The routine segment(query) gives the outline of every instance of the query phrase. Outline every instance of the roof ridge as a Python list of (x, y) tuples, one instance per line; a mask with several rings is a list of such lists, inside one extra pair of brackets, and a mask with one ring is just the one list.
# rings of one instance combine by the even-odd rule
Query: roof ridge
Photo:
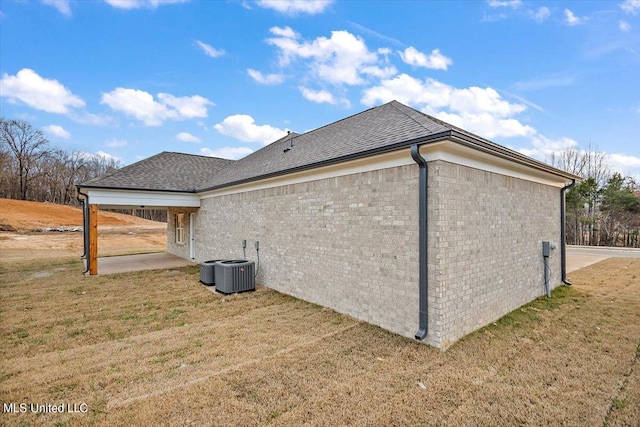
[(376, 106), (370, 108), (362, 111), (343, 118), (314, 129), (308, 131), (298, 135), (299, 136), (303, 135), (307, 135), (320, 130), (329, 126), (331, 126), (341, 122), (363, 114), (375, 109), (391, 104), (398, 101), (392, 100), (392, 101)]
[[(454, 130), (455, 126), (420, 111), (412, 107), (406, 105), (395, 100), (391, 101), (391, 102), (394, 107), (400, 112), (404, 114), (411, 119), (417, 123), (421, 126), (428, 130), (427, 126), (421, 121), (416, 118), (426, 118), (433, 122), (445, 127), (449, 128), (449, 130)], [(410, 114), (404, 110), (409, 110), (416, 114)]]
[(151, 157), (154, 157), (160, 154), (166, 153), (171, 154), (176, 154), (188, 156), (193, 157), (199, 157), (212, 159), (225, 160), (233, 162), (237, 161), (232, 159), (226, 159), (221, 157), (202, 155), (204, 154), (195, 154), (187, 153), (172, 151), (164, 151), (162, 152), (157, 154)]
[(539, 161), (533, 158), (508, 147), (497, 143), (489, 139), (467, 130), (449, 123), (430, 115), (396, 101), (392, 101), (397, 109), (415, 121), (422, 126), (426, 128), (423, 123), (421, 123), (412, 116), (398, 107), (400, 106), (415, 112), (420, 117), (427, 118), (433, 122), (449, 129), (450, 135), (452, 137), (454, 132), (458, 134), (475, 140), (479, 143), (488, 145), (494, 149), (509, 153), (512, 158), (524, 158), (528, 161), (542, 165), (550, 166), (544, 162)]

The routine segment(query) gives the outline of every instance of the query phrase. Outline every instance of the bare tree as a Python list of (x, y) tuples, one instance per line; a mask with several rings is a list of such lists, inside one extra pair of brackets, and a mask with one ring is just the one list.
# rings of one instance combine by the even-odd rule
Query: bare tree
[(13, 196), (14, 178), (14, 174), (12, 173), (13, 167), (14, 162), (11, 154), (5, 146), (4, 144), (0, 144), (0, 197), (5, 198), (12, 198)]
[(38, 163), (47, 156), (49, 155), (48, 145), (48, 141), (41, 131), (32, 127), (30, 123), (16, 120), (6, 120), (0, 117), (0, 144), (6, 147), (15, 159), (17, 168), (18, 184), (18, 199), (26, 200), (30, 186), (34, 178), (38, 176)]
[[(637, 197), (635, 192), (635, 182), (618, 174), (612, 176), (608, 166), (606, 153), (600, 151), (590, 143), (586, 151), (571, 147), (551, 157), (553, 165), (582, 177), (580, 182), (566, 194), (567, 207), (566, 226), (568, 243), (591, 245), (624, 245), (637, 246), (640, 221)], [(624, 200), (625, 205), (619, 200)]]
[(582, 176), (585, 168), (585, 157), (581, 151), (574, 147), (569, 147), (558, 153), (552, 153), (550, 164), (553, 166), (579, 176)]
[(86, 156), (81, 151), (74, 151), (69, 155), (67, 155), (65, 162), (65, 168), (66, 174), (64, 178), (64, 190), (63, 203), (68, 204), (73, 203), (77, 200), (75, 199), (76, 191), (75, 184), (80, 183), (80, 179), (84, 171), (90, 166)]

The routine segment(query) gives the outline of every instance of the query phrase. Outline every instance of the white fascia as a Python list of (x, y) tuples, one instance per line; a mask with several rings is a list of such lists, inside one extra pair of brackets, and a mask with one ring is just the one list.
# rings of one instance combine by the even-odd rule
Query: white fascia
[(90, 204), (96, 204), (105, 209), (139, 209), (143, 208), (164, 209), (171, 207), (200, 207), (200, 198), (197, 194), (189, 193), (170, 192), (137, 190), (115, 189), (90, 188), (84, 189), (84, 193), (88, 194)]

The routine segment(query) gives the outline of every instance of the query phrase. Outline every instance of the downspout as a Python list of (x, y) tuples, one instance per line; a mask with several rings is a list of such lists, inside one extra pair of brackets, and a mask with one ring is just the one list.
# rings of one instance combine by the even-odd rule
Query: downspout
[[(82, 202), (83, 206), (83, 254), (80, 259), (87, 259), (86, 268), (83, 274), (85, 274), (89, 271), (88, 252), (90, 244), (89, 225), (89, 211), (88, 213), (89, 205), (89, 198), (88, 194), (82, 193), (78, 186), (78, 195), (77, 199)], [(84, 196), (84, 198), (80, 198), (80, 195)]]
[(566, 218), (566, 209), (565, 192), (570, 189), (576, 184), (576, 180), (574, 178), (570, 184), (566, 185), (562, 188), (560, 193), (561, 209), (560, 217), (561, 225), (561, 237), (560, 241), (561, 257), (561, 281), (566, 285), (571, 286), (572, 284), (567, 280), (566, 275), (566, 224), (565, 226)]
[(428, 250), (427, 217), (427, 185), (428, 175), (427, 162), (420, 154), (418, 144), (411, 145), (411, 155), (413, 159), (419, 166), (419, 329), (415, 335), (415, 339), (422, 340), (426, 337), (428, 330)]

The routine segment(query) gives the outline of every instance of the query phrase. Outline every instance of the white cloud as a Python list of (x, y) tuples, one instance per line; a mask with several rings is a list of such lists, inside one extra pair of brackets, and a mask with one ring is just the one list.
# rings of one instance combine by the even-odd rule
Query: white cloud
[(535, 12), (530, 12), (530, 14), (534, 20), (540, 23), (544, 22), (550, 15), (551, 13), (550, 9), (546, 7), (541, 7)]
[(608, 164), (612, 172), (617, 172), (625, 176), (632, 176), (636, 178), (640, 177), (640, 157), (632, 155), (623, 154), (619, 153), (607, 154)]
[(203, 148), (200, 150), (201, 154), (206, 156), (222, 158), (226, 159), (237, 160), (253, 152), (252, 148), (244, 147), (232, 147), (226, 146), (219, 148), (215, 149)]
[(222, 122), (215, 125), (214, 128), (220, 133), (237, 139), (246, 142), (258, 142), (266, 145), (277, 140), (285, 135), (287, 131), (268, 125), (257, 125), (252, 117), (248, 115), (233, 115), (225, 118)]
[(116, 124), (115, 120), (111, 117), (107, 116), (102, 116), (90, 113), (85, 111), (78, 113), (72, 112), (68, 115), (71, 119), (79, 123), (86, 124), (101, 126), (112, 125)]
[(555, 140), (546, 137), (539, 134), (530, 139), (534, 148), (523, 148), (517, 151), (523, 154), (537, 159), (541, 161), (550, 162), (553, 157), (558, 155), (562, 152), (569, 148), (577, 148), (578, 144), (575, 140), (565, 137)]
[(120, 163), (122, 162), (122, 158), (112, 155), (109, 153), (102, 151), (98, 151), (94, 154), (86, 152), (80, 152), (80, 157), (87, 160), (98, 159), (104, 159), (110, 161), (114, 161)]
[(181, 132), (176, 135), (176, 139), (177, 139), (184, 142), (201, 143), (201, 139), (189, 133), (185, 132)]
[(634, 16), (636, 12), (640, 11), (640, 0), (626, 0), (618, 6), (626, 13), (629, 14), (634, 14)]
[(324, 12), (324, 10), (335, 0), (257, 0), (257, 5), (261, 7), (275, 10), (278, 12), (289, 15), (295, 15), (300, 13), (304, 13), (312, 15)]
[(61, 13), (66, 16), (71, 16), (72, 14), (70, 7), (70, 0), (41, 0), (43, 4), (49, 5), (54, 7), (55, 8)]
[(628, 32), (630, 31), (631, 27), (629, 23), (625, 21), (619, 21), (619, 29), (624, 32)]
[(345, 99), (336, 99), (329, 91), (325, 90), (320, 90), (316, 91), (300, 85), (299, 89), (304, 98), (310, 101), (318, 103), (327, 103), (335, 105), (340, 104), (350, 107), (349, 101)]
[(283, 82), (285, 78), (283, 74), (268, 74), (264, 75), (259, 71), (252, 69), (247, 69), (247, 73), (252, 79), (258, 83), (268, 85), (274, 85), (279, 84)]
[(112, 148), (117, 148), (124, 147), (128, 144), (126, 140), (114, 138), (108, 141), (107, 140), (106, 146)]
[(362, 39), (346, 31), (333, 31), (330, 38), (319, 37), (312, 41), (299, 41), (300, 36), (289, 27), (274, 27), (269, 30), (275, 37), (267, 39), (267, 43), (277, 47), (279, 51), (279, 64), (283, 67), (288, 66), (293, 60), (298, 58), (310, 60), (308, 67), (312, 77), (333, 84), (342, 84), (355, 85), (364, 83), (366, 76), (381, 78), (393, 76), (397, 71), (395, 67), (384, 64), (378, 53), (370, 51)]
[(0, 81), (0, 96), (9, 98), (10, 102), (20, 101), (28, 105), (33, 108), (53, 113), (66, 114), (70, 112), (73, 108), (85, 107), (85, 102), (56, 80), (46, 79), (39, 76), (35, 71), (25, 68), (18, 72), (14, 77), (5, 73)]
[(285, 27), (272, 27), (269, 31), (273, 34), (280, 37), (286, 38), (290, 38), (294, 39), (300, 36), (291, 28), (287, 26)]
[(531, 136), (535, 135), (536, 131), (533, 127), (520, 123), (517, 119), (509, 118), (501, 118), (490, 113), (480, 113), (476, 114), (470, 113), (460, 113), (458, 114), (443, 112), (435, 113), (435, 117), (448, 123), (466, 130), (488, 139), (499, 137), (506, 137)]
[[(531, 138), (533, 148), (522, 148), (517, 151), (523, 154), (545, 162), (550, 163), (555, 156), (556, 160), (564, 151), (571, 148), (576, 150), (581, 154), (585, 152), (578, 147), (578, 142), (570, 138), (565, 137), (554, 140), (538, 134)], [(640, 157), (621, 153), (606, 154), (606, 163), (611, 172), (617, 172), (625, 176), (640, 177)]]
[(71, 136), (71, 134), (61, 126), (57, 125), (50, 125), (42, 128), (45, 132), (51, 135), (61, 138), (65, 139), (69, 139)]
[(439, 49), (433, 49), (430, 55), (427, 55), (419, 51), (411, 45), (403, 51), (399, 51), (402, 60), (406, 63), (410, 65), (434, 69), (447, 70), (448, 66), (453, 63), (452, 59), (441, 54)]
[(175, 111), (179, 119), (202, 118), (207, 117), (207, 105), (213, 105), (213, 103), (204, 97), (197, 95), (185, 97), (176, 97), (167, 93), (159, 93), (157, 96), (162, 103)]
[(489, 6), (493, 8), (504, 7), (518, 8), (522, 5), (522, 1), (520, 0), (488, 0), (487, 2)]
[(117, 162), (122, 162), (122, 158), (117, 156), (112, 155), (109, 153), (102, 151), (97, 151), (94, 156), (95, 157), (101, 157), (105, 159), (110, 160)]
[(587, 19), (586, 17), (582, 17), (582, 18), (575, 16), (573, 12), (569, 9), (565, 9), (564, 12), (566, 25), (573, 26), (579, 25), (584, 23)]
[(225, 54), (225, 51), (221, 49), (217, 49), (210, 45), (199, 40), (196, 40), (196, 44), (201, 48), (206, 55), (210, 57), (215, 58), (219, 57)]
[(197, 95), (184, 97), (176, 97), (170, 94), (164, 93), (157, 94), (158, 101), (154, 100), (152, 95), (144, 91), (119, 87), (110, 92), (102, 94), (101, 104), (105, 104), (114, 110), (135, 118), (141, 121), (148, 126), (156, 126), (161, 125), (164, 120), (182, 120), (194, 118), (207, 117), (207, 106), (214, 104), (206, 98)]
[(496, 90), (489, 87), (485, 88), (473, 87), (459, 89), (430, 78), (422, 81), (406, 74), (402, 74), (394, 78), (382, 81), (380, 85), (365, 90), (361, 102), (366, 105), (371, 106), (381, 102), (387, 102), (395, 99), (403, 103), (408, 104), (420, 109), (426, 113), (487, 138), (500, 137), (531, 136), (536, 134), (535, 129), (528, 125), (524, 125), (513, 117), (526, 110), (526, 105), (510, 103), (502, 98)]
[(155, 9), (160, 6), (166, 4), (173, 4), (189, 2), (191, 0), (104, 0), (105, 2), (113, 7), (126, 10), (133, 9), (146, 8)]
[(446, 107), (458, 112), (482, 113), (489, 112), (502, 117), (520, 113), (527, 109), (523, 105), (510, 103), (501, 98), (497, 91), (491, 88), (472, 87), (463, 89), (458, 89), (434, 79), (428, 78), (424, 82), (406, 74), (402, 74), (392, 79), (383, 81), (381, 85), (365, 90), (365, 94), (362, 100), (363, 104), (370, 106), (379, 101), (386, 102), (396, 98), (401, 102), (420, 106), (436, 113), (441, 108)]

